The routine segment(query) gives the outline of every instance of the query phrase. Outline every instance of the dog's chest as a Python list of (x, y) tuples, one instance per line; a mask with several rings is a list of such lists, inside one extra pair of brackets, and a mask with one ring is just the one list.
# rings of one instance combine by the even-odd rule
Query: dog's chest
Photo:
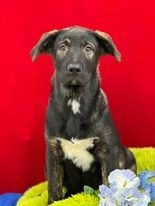
[(71, 98), (66, 101), (65, 102), (63, 106), (64, 110), (63, 109), (64, 118), (61, 122), (61, 126), (60, 131), (61, 129), (61, 135), (63, 135), (66, 139), (70, 139), (73, 137), (77, 138), (80, 137), (89, 137), (92, 132), (92, 127), (90, 127), (90, 118), (88, 114), (86, 106), (83, 101), (78, 100)]
[(78, 101), (74, 99), (69, 99), (67, 103), (67, 106), (70, 108), (74, 115), (78, 114), (79, 112), (80, 114), (80, 106), (81, 106), (79, 101)]
[(81, 169), (85, 172), (89, 170), (91, 166), (94, 161), (94, 156), (88, 151), (94, 147), (94, 140), (98, 138), (95, 137), (93, 138), (89, 138), (81, 140), (74, 139), (70, 140), (72, 141), (61, 138), (58, 138), (58, 139), (60, 142), (64, 155), (64, 159), (67, 159), (72, 161), (74, 165)]

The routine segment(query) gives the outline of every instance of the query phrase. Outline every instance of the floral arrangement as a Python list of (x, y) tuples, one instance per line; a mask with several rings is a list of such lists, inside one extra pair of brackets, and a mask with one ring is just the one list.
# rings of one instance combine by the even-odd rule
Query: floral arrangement
[(154, 201), (155, 203), (155, 182), (151, 182), (151, 178), (155, 177), (155, 171), (151, 172), (147, 170), (142, 171), (137, 177), (135, 173), (128, 169), (123, 169), (121, 170), (117, 169), (113, 171), (112, 171), (108, 177), (108, 181), (109, 185), (108, 186), (104, 185), (100, 185), (99, 187), (99, 191), (97, 192), (91, 188), (87, 186), (84, 187), (84, 193), (89, 194), (100, 197), (99, 198), (99, 206), (146, 206), (151, 205)]

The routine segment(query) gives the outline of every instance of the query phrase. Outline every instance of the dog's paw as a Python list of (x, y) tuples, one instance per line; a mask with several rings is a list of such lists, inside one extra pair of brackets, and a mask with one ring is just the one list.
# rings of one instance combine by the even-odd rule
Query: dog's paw
[(54, 201), (53, 201), (52, 197), (48, 197), (47, 205), (51, 205)]

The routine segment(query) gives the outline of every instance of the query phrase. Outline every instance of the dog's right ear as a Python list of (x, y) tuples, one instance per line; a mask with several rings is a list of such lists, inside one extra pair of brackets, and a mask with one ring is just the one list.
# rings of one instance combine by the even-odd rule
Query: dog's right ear
[(58, 30), (52, 30), (52, 31), (44, 33), (41, 37), (39, 41), (37, 43), (33, 48), (31, 51), (31, 54), (30, 52), (32, 59), (32, 61), (35, 61), (39, 54), (41, 53), (45, 54), (50, 52), (50, 48), (51, 49), (55, 38), (59, 32)]

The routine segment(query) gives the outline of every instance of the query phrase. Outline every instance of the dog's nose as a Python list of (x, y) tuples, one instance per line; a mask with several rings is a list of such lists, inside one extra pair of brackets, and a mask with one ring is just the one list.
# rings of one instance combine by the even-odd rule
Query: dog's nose
[(82, 65), (81, 65), (77, 63), (70, 63), (67, 67), (67, 71), (71, 73), (78, 73), (82, 71)]

